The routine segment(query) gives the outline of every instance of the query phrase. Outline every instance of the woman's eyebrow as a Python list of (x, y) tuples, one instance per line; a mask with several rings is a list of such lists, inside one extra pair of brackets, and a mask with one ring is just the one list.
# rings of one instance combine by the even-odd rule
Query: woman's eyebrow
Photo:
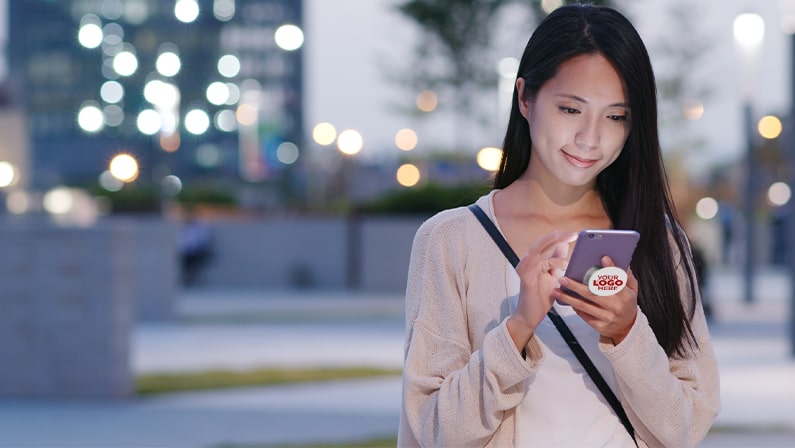
[[(561, 97), (574, 100), (580, 102), (585, 103), (589, 102), (585, 99), (576, 95), (564, 93), (560, 93), (555, 95), (558, 97)], [(623, 102), (619, 102), (608, 105), (608, 107), (621, 107), (629, 110), (629, 105)]]

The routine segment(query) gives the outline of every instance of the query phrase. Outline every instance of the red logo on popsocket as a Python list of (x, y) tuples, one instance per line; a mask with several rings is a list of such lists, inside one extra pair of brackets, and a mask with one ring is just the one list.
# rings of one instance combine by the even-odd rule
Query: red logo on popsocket
[(593, 271), (588, 278), (587, 282), (589, 289), (594, 295), (603, 296), (610, 296), (618, 293), (626, 286), (627, 280), (627, 272), (617, 267), (603, 267)]

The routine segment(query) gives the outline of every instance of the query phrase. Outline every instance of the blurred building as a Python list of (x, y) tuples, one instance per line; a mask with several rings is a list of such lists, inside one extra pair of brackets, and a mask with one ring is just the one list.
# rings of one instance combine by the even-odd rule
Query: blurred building
[(8, 75), (28, 119), (31, 145), (32, 184), (36, 188), (47, 188), (61, 184), (95, 184), (114, 154), (127, 151), (139, 160), (140, 181), (155, 183), (170, 173), (185, 181), (206, 175), (259, 182), (276, 177), (281, 169), (295, 161), (302, 144), (302, 1), (292, 0), (9, 0)]

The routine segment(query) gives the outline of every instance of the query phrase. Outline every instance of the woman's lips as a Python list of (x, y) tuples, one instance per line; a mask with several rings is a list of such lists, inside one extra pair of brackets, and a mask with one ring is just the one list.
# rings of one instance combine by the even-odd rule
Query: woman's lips
[(583, 159), (575, 156), (563, 151), (564, 156), (569, 163), (577, 168), (586, 169), (594, 165), (598, 160), (593, 160)]

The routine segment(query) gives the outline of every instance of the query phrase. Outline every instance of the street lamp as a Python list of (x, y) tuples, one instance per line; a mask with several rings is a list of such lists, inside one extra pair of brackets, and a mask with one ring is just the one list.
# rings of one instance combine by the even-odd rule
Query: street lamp
[[(790, 309), (790, 328), (789, 335), (791, 355), (795, 356), (795, 256), (792, 252), (795, 245), (795, 212), (795, 205), (790, 200), (785, 227), (788, 235), (788, 247), (790, 279), (791, 284)], [(795, 185), (795, 90), (791, 90), (790, 114), (787, 123), (788, 128), (786, 143), (789, 162), (789, 177), (790, 186)], [(790, 36), (792, 56), (795, 56), (795, 1), (780, 1), (779, 4), (782, 30)], [(790, 78), (793, 83), (791, 87), (795, 88), (795, 59), (791, 59), (791, 69)]]
[(737, 16), (733, 24), (733, 32), (735, 41), (742, 60), (743, 78), (743, 127), (745, 134), (746, 165), (747, 169), (744, 196), (745, 234), (744, 281), (744, 299), (747, 304), (753, 301), (753, 293), (754, 231), (754, 197), (756, 177), (756, 162), (753, 151), (753, 136), (754, 132), (752, 118), (753, 74), (758, 50), (764, 38), (764, 21), (759, 15), (751, 13), (745, 13)]

